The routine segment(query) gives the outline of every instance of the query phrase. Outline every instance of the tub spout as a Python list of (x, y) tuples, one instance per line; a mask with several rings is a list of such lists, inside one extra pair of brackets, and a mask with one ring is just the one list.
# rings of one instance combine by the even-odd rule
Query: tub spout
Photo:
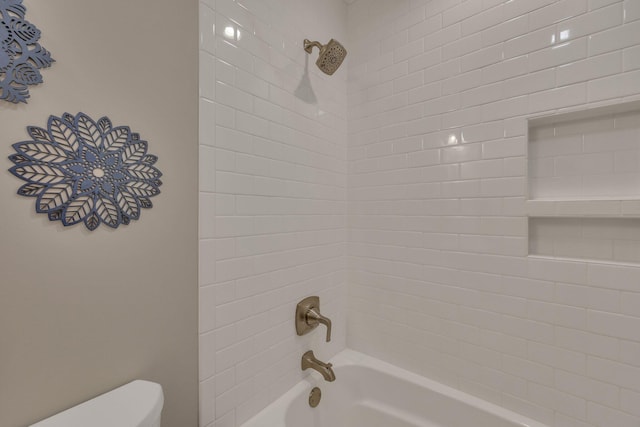
[(314, 369), (322, 375), (326, 381), (331, 382), (335, 380), (335, 375), (333, 371), (331, 363), (324, 363), (319, 360), (314, 356), (313, 351), (310, 350), (303, 354), (301, 362), (301, 367), (303, 371), (309, 368)]

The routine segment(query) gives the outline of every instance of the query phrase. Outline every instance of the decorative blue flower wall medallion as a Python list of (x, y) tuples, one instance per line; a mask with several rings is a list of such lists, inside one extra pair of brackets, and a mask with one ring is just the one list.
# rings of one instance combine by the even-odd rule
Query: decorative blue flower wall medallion
[(14, 103), (25, 102), (29, 96), (28, 86), (42, 83), (43, 79), (39, 70), (50, 66), (54, 61), (48, 51), (40, 46), (38, 42), (41, 33), (34, 25), (25, 20), (26, 9), (21, 0), (0, 0), (0, 99)]
[(50, 116), (46, 129), (33, 126), (26, 127), (32, 140), (15, 143), (13, 147), (17, 153), (8, 157), (15, 165), (9, 170), (13, 175), (27, 182), (18, 191), (19, 195), (36, 197), (36, 213), (46, 213), (51, 221), (60, 220), (66, 227), (82, 222), (90, 230), (94, 230), (102, 223), (114, 228), (140, 218), (141, 209), (153, 207), (149, 198), (159, 194), (161, 172), (153, 166), (157, 160), (156, 156), (147, 154), (148, 144), (126, 126), (113, 127), (109, 118), (105, 117), (95, 121), (83, 113), (79, 113), (75, 116), (65, 113), (60, 117)]

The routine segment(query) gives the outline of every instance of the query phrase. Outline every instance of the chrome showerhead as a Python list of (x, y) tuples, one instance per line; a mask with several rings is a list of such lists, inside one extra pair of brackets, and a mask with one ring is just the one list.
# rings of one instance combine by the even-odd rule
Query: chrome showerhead
[(310, 54), (314, 46), (319, 48), (320, 51), (318, 60), (316, 61), (316, 65), (326, 74), (331, 75), (339, 68), (347, 54), (346, 50), (337, 40), (331, 39), (325, 46), (316, 41), (312, 42), (305, 38), (304, 43), (304, 50)]

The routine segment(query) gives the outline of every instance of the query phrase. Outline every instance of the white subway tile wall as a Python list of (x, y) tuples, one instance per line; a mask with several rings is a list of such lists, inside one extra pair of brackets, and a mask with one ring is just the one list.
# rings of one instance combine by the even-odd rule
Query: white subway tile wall
[[(640, 99), (640, 8), (636, 0), (358, 0), (348, 7), (340, 0), (201, 0), (200, 165), (200, 333), (201, 427), (236, 427), (307, 375), (299, 371), (299, 355), (311, 347), (324, 359), (348, 345), (558, 427), (635, 426), (640, 423), (640, 267), (526, 256), (532, 244), (541, 249), (549, 245), (527, 238), (527, 117)], [(614, 171), (637, 174), (639, 157), (615, 153), (603, 162), (601, 143), (575, 140), (575, 131), (557, 132), (552, 144), (536, 146), (541, 159), (554, 155), (553, 164), (540, 160), (531, 168), (538, 178), (561, 169), (563, 177)], [(576, 223), (559, 218), (539, 218), (533, 227), (545, 236), (562, 240), (549, 255), (584, 253), (584, 258), (605, 257), (617, 252), (636, 262), (638, 248), (624, 244), (638, 227), (616, 228), (597, 219), (583, 220), (579, 243), (570, 239)], [(292, 321), (296, 301), (312, 293), (322, 296), (322, 311), (334, 320), (334, 341), (326, 346), (321, 332), (297, 338)], [(346, 62), (332, 78), (321, 73), (302, 49), (302, 39), (340, 40), (350, 52)], [(588, 186), (571, 182), (549, 184), (544, 191), (615, 191), (631, 183), (595, 180)], [(583, 156), (579, 165), (561, 160), (576, 150)], [(622, 212), (640, 212), (637, 202), (621, 202)], [(599, 243), (611, 237), (611, 248), (583, 243), (596, 236)], [(581, 130), (604, 123), (581, 123)]]
[[(347, 64), (330, 78), (315, 66), (318, 50), (307, 56), (302, 47), (305, 38), (327, 42), (333, 37), (346, 44), (346, 4), (341, 0), (200, 0), (200, 256), (200, 426), (235, 427), (247, 420), (309, 373), (300, 371), (300, 358), (306, 350), (313, 349), (320, 358), (327, 359), (346, 346), (347, 162)], [(322, 312), (334, 321), (332, 343), (326, 344), (322, 328), (304, 337), (296, 336), (293, 319), (297, 302), (308, 295), (320, 295)]]
[[(528, 242), (527, 171), (527, 118), (640, 99), (640, 1), (628, 0), (359, 0), (349, 6), (348, 120), (349, 304), (347, 343), (351, 347), (461, 389), (555, 427), (637, 427), (640, 423), (640, 273), (637, 219), (590, 219), (540, 218), (533, 220), (534, 239)], [(564, 181), (534, 186), (533, 197), (612, 197), (637, 195), (640, 184), (636, 179), (615, 180), (615, 174), (638, 174), (638, 119), (632, 117), (622, 126), (595, 120), (534, 135), (535, 162), (530, 168), (536, 180), (559, 172)], [(631, 264), (526, 256), (531, 244), (539, 254), (625, 261)], [(621, 201), (612, 214), (638, 213), (638, 202)], [(564, 160), (574, 154), (581, 156), (578, 163)], [(609, 205), (597, 205), (606, 216)], [(552, 238), (553, 252), (547, 251)]]

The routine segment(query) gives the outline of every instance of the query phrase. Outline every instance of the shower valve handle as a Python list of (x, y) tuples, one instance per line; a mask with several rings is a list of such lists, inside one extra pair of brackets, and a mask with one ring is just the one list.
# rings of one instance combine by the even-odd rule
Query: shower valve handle
[(325, 325), (327, 329), (326, 338), (327, 343), (331, 340), (331, 331), (332, 325), (331, 320), (320, 313), (319, 300), (319, 296), (311, 296), (304, 299), (297, 304), (295, 316), (295, 323), (297, 335), (304, 335), (310, 332), (320, 324)]
[(326, 342), (330, 342), (331, 338), (331, 329), (332, 327), (331, 320), (317, 312), (315, 309), (312, 308), (307, 311), (306, 316), (306, 321), (309, 325), (314, 327), (318, 325), (319, 323), (325, 325), (327, 329), (326, 334)]

